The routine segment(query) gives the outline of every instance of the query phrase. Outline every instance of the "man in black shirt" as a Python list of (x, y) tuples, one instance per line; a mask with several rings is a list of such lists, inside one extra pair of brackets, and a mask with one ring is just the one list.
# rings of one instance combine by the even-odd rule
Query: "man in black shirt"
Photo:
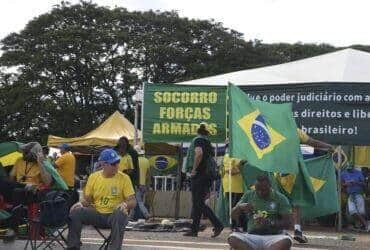
[(197, 237), (199, 229), (200, 220), (202, 215), (206, 216), (212, 223), (214, 227), (212, 237), (217, 237), (222, 232), (223, 228), (222, 224), (210, 208), (205, 203), (206, 196), (210, 189), (212, 182), (211, 178), (206, 173), (206, 169), (209, 157), (213, 157), (213, 148), (208, 138), (209, 132), (207, 129), (205, 124), (201, 124), (197, 132), (199, 134), (193, 140), (189, 149), (188, 158), (189, 164), (192, 166), (191, 171), (191, 183), (192, 201), (193, 205), (192, 210), (192, 217), (193, 221), (191, 231), (183, 235), (188, 236)]

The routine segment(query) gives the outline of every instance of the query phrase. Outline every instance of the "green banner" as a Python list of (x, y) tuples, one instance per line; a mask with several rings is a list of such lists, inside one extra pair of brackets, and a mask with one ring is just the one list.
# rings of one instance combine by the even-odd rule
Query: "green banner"
[(224, 142), (226, 135), (226, 87), (203, 86), (170, 85), (158, 84), (145, 84), (144, 89), (143, 120), (143, 142), (189, 142), (196, 134), (200, 123), (205, 122), (208, 126), (210, 134), (210, 138), (212, 142)]

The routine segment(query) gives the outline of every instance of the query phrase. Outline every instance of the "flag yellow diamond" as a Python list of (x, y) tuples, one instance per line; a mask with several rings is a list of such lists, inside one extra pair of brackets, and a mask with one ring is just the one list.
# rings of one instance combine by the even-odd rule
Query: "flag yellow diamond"
[(279, 144), (286, 139), (285, 137), (276, 131), (271, 127), (269, 125), (265, 126), (267, 127), (271, 142), (269, 146), (263, 149), (260, 149), (255, 142), (251, 131), (252, 126), (258, 116), (261, 114), (259, 110), (257, 110), (253, 112), (246, 115), (236, 122), (238, 123), (238, 124), (245, 133), (246, 134), (250, 144), (255, 152), (258, 158), (259, 159), (263, 158), (264, 155), (272, 151)]

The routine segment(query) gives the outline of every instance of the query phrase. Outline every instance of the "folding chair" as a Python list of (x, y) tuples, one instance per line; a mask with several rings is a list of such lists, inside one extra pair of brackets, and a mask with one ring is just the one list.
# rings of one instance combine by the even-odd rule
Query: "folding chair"
[[(45, 199), (41, 202), (39, 204), (35, 203), (28, 205), (28, 222), (29, 228), (28, 235), (28, 239), (24, 248), (27, 249), (30, 243), (31, 249), (38, 249), (42, 247), (44, 249), (53, 249), (54, 243), (59, 244), (63, 249), (67, 248), (66, 243), (66, 239), (63, 234), (67, 230), (68, 226), (68, 216), (69, 207), (67, 206), (68, 196), (66, 199), (62, 199), (62, 196), (58, 196), (58, 194), (62, 194), (57, 191), (53, 191), (46, 194)], [(37, 241), (41, 241), (41, 243), (37, 244)]]
[(111, 242), (111, 234), (110, 232), (108, 236), (104, 235), (101, 231), (103, 229), (109, 229), (107, 228), (99, 228), (95, 226), (94, 227), (94, 228), (103, 239), (104, 240), (102, 245), (99, 248), (99, 250), (103, 250), (101, 249), (107, 250), (109, 246), (109, 245)]

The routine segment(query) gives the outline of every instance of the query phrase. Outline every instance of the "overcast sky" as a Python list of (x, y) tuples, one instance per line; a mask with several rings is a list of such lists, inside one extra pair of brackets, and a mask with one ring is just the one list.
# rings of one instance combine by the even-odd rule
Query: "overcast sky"
[[(211, 0), (92, 0), (100, 5), (113, 7), (118, 6), (126, 7), (130, 10), (146, 10), (151, 9), (158, 10), (177, 10), (181, 16), (200, 19), (208, 19), (212, 18), (223, 23), (225, 27), (231, 28), (243, 33), (246, 39), (260, 39), (267, 43), (280, 42), (327, 43), (338, 46), (346, 46), (354, 44), (363, 44), (370, 45), (370, 35), (369, 31), (370, 17), (370, 0), (229, 0), (225, 1)], [(0, 38), (3, 38), (11, 32), (17, 32), (23, 29), (26, 23), (40, 14), (50, 11), (53, 5), (62, 2), (59, 0), (0, 0)], [(79, 0), (69, 0), (69, 2), (75, 3)]]

